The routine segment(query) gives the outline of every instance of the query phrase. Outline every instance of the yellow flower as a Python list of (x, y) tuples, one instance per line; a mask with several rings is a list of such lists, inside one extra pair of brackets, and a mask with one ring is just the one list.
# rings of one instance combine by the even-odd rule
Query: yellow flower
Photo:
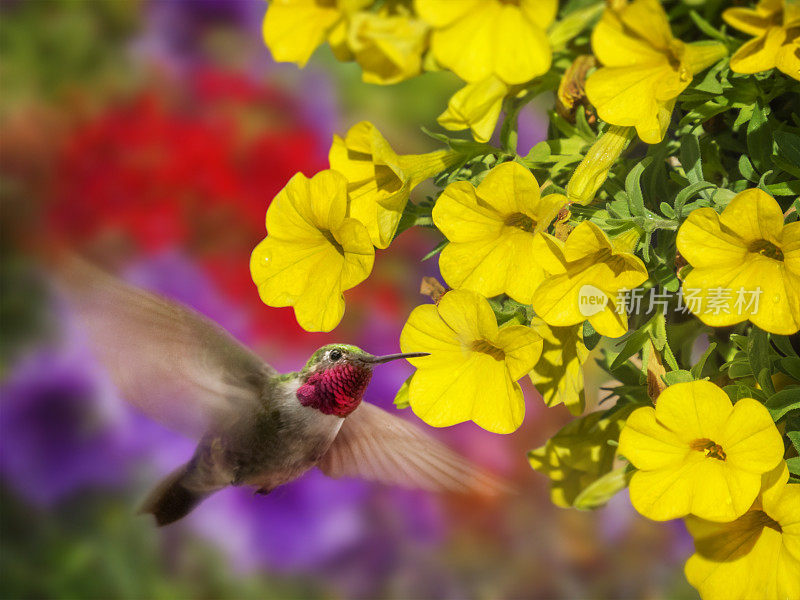
[(364, 82), (376, 84), (393, 84), (413, 77), (421, 73), (422, 55), (426, 47), (428, 27), (424, 22), (407, 16), (365, 12), (359, 12), (352, 15), (349, 21), (347, 43), (356, 61), (362, 68), (362, 78)]
[(432, 426), (443, 427), (471, 420), (488, 431), (499, 433), (510, 433), (519, 427), (524, 417), (525, 407), (522, 391), (516, 382), (528, 372), (539, 359), (543, 341), (532, 329), (521, 325), (509, 325), (499, 328), (488, 301), (477, 293), (464, 290), (451, 290), (443, 296), (438, 306), (426, 305), (415, 308), (401, 332), (400, 345), (403, 352), (429, 352), (430, 356), (409, 360), (417, 369), (410, 382), (408, 397), (412, 409), (417, 416)]
[(509, 92), (509, 87), (496, 77), (492, 75), (480, 81), (468, 84), (452, 96), (448, 103), (447, 110), (437, 118), (437, 122), (446, 129), (455, 131), (470, 128), (475, 141), (486, 142), (491, 138), (494, 131), (501, 111), (503, 99)]
[(439, 265), (443, 278), (451, 287), (469, 289), (490, 297), (505, 293), (521, 304), (530, 304), (535, 290), (544, 278), (544, 273), (537, 260), (534, 248), (534, 241), (538, 232), (546, 230), (566, 201), (564, 196), (553, 194), (540, 199), (539, 185), (531, 172), (517, 162), (507, 162), (494, 167), (476, 189), (468, 182), (454, 182), (446, 188), (437, 201), (432, 214), (434, 223), (450, 241), (440, 255)]
[(660, 142), (667, 129), (676, 98), (690, 83), (694, 75), (726, 55), (725, 47), (717, 42), (685, 44), (672, 36), (667, 16), (658, 0), (635, 0), (617, 9), (608, 7), (592, 34), (592, 46), (595, 56), (604, 66), (588, 77), (586, 84), (586, 93), (601, 119), (614, 125), (635, 127), (642, 141), (652, 144)]
[(534, 248), (536, 259), (548, 275), (534, 293), (533, 307), (538, 316), (551, 326), (561, 327), (575, 325), (587, 319), (597, 332), (608, 337), (619, 337), (627, 331), (627, 316), (623, 308), (617, 306), (617, 297), (620, 291), (635, 288), (647, 280), (648, 274), (644, 263), (625, 248), (618, 248), (596, 224), (585, 220), (571, 232), (565, 243), (548, 234), (537, 235)]
[(443, 171), (458, 160), (461, 155), (457, 152), (445, 150), (419, 155), (397, 155), (380, 133), (370, 122), (361, 122), (351, 127), (344, 139), (335, 135), (329, 154), (329, 161), (332, 169), (344, 175), (347, 180), (350, 200), (349, 215), (361, 222), (366, 226), (373, 244), (380, 249), (388, 247), (396, 230), (412, 189), (426, 179)]
[(345, 303), (342, 292), (355, 286), (368, 276), (373, 266), (374, 250), (365, 227), (355, 219), (346, 218), (347, 202), (347, 181), (338, 173), (329, 170), (320, 172), (310, 180), (300, 173), (296, 174), (278, 194), (268, 208), (266, 217), (267, 237), (256, 246), (251, 257), (250, 265), (251, 275), (263, 302), (272, 307), (293, 306), (298, 323), (307, 331), (331, 331), (343, 317)]
[(574, 420), (564, 427), (543, 446), (528, 453), (529, 463), (533, 469), (543, 474), (551, 480), (551, 500), (555, 505), (566, 508), (572, 506), (582, 491), (612, 469), (616, 448), (607, 442), (617, 440), (629, 410), (621, 409), (608, 416), (605, 411), (595, 412)]
[(633, 506), (643, 515), (654, 520), (667, 520), (692, 514), (706, 520), (721, 522), (737, 519), (749, 509), (759, 492), (762, 474), (774, 469), (782, 459), (784, 448), (782, 439), (767, 409), (755, 399), (743, 398), (733, 405), (724, 391), (707, 380), (672, 385), (660, 394), (655, 409), (648, 407), (639, 408), (631, 414), (619, 439), (619, 452), (639, 469), (630, 481), (630, 496)]
[(545, 31), (554, 20), (557, 9), (557, 0), (522, 0), (513, 3), (500, 0), (415, 0), (415, 7), (419, 16), (435, 29), (430, 43), (436, 62), (456, 73), (464, 81), (475, 83), (494, 75), (507, 84), (524, 83), (548, 71), (551, 63), (551, 48)]
[(530, 325), (543, 339), (543, 349), (541, 357), (529, 375), (532, 383), (541, 394), (546, 405), (550, 407), (563, 403), (573, 415), (580, 415), (585, 408), (583, 365), (588, 357), (589, 352), (583, 342), (581, 326), (563, 327), (551, 327), (535, 316)]
[(318, 46), (322, 44), (334, 28), (345, 19), (347, 14), (371, 4), (372, 0), (271, 0), (264, 19), (262, 32), (266, 44), (272, 53), (274, 59), (279, 62), (293, 62), (302, 68)]
[(795, 79), (800, 80), (800, 4), (790, 0), (761, 0), (754, 9), (738, 8), (730, 8), (723, 12), (723, 19), (731, 26), (755, 37), (741, 46), (730, 59), (730, 66), (734, 72), (748, 74), (762, 72), (776, 67), (784, 73)]
[(749, 600), (755, 598), (800, 599), (800, 485), (787, 483), (789, 473), (784, 461), (763, 479), (763, 490), (760, 497), (748, 512), (731, 523), (715, 523), (695, 518), (686, 518), (686, 524), (695, 541), (695, 552), (686, 563), (685, 572), (687, 579), (700, 593), (705, 600)]
[(778, 202), (761, 189), (751, 189), (737, 194), (720, 215), (709, 207), (693, 210), (677, 234), (677, 249), (694, 268), (683, 281), (683, 296), (686, 307), (705, 323), (715, 327), (729, 326), (748, 319), (763, 330), (778, 334), (790, 335), (800, 330), (800, 221), (786, 224)]

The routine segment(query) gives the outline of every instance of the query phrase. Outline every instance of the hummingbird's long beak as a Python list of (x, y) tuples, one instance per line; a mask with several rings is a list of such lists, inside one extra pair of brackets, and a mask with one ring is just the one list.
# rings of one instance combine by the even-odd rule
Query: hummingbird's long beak
[(420, 352), (415, 353), (401, 353), (375, 357), (376, 356), (367, 357), (360, 359), (367, 364), (380, 364), (395, 360), (428, 356), (430, 353)]

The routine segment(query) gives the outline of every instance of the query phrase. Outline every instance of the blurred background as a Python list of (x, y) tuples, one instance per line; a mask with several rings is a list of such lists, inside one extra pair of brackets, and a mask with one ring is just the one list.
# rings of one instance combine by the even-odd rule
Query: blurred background
[[(323, 47), (304, 70), (273, 63), (260, 37), (264, 0), (5, 0), (0, 3), (0, 379), (0, 597), (13, 598), (694, 598), (681, 570), (692, 543), (680, 526), (658, 525), (635, 515), (623, 493), (594, 514), (558, 509), (550, 503), (547, 479), (529, 469), (525, 452), (541, 445), (570, 419), (563, 406), (546, 410), (534, 389), (523, 381), (528, 411), (523, 428), (509, 436), (493, 435), (467, 423), (434, 434), (487, 468), (510, 479), (520, 493), (494, 501), (430, 495), (353, 480), (330, 481), (315, 471), (263, 498), (239, 488), (215, 494), (185, 520), (162, 530), (135, 510), (151, 485), (191, 456), (195, 444), (137, 413), (119, 399), (71, 316), (48, 291), (47, 274), (35, 258), (67, 245), (131, 281), (185, 303), (216, 320), (281, 370), (297, 370), (316, 347), (331, 341), (354, 343), (376, 354), (397, 352), (400, 330), (413, 307), (429, 300), (418, 293), (421, 276), (437, 274), (436, 260), (420, 261), (440, 240), (428, 231), (408, 231), (378, 257), (370, 279), (347, 294), (346, 318), (332, 334), (306, 334), (295, 323), (291, 309), (272, 309), (261, 304), (248, 273), (249, 252), (264, 235), (264, 215), (269, 202), (297, 170), (309, 176), (326, 167), (331, 138), (362, 119), (374, 122), (399, 153), (420, 153), (436, 147), (419, 126), (436, 130), (435, 119), (460, 83), (449, 73), (431, 73), (389, 88), (362, 84), (357, 65), (337, 63)], [(388, 409), (411, 368), (403, 360), (380, 368), (365, 398)], [(547, 115), (535, 106), (521, 116), (520, 152), (546, 137)], [(587, 399), (597, 404), (599, 381), (588, 366)]]

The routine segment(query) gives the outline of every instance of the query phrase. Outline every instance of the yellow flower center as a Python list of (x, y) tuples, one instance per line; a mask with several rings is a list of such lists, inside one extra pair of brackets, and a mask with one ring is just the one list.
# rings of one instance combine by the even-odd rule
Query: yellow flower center
[(337, 251), (341, 256), (344, 256), (345, 252), (342, 246), (338, 242), (333, 235), (329, 230), (322, 230), (321, 232), (325, 238)]
[(777, 246), (766, 240), (758, 240), (750, 244), (749, 249), (748, 247), (749, 252), (759, 254), (778, 261), (784, 261), (784, 256), (781, 250)]
[(384, 190), (393, 193), (401, 189), (403, 185), (402, 181), (392, 169), (386, 165), (376, 164), (374, 167), (375, 179), (378, 189)]
[(522, 213), (514, 213), (505, 218), (505, 225), (518, 228), (524, 231), (532, 232), (536, 225), (536, 221), (530, 217)]
[(710, 458), (714, 458), (722, 461), (726, 461), (726, 454), (723, 449), (722, 446), (707, 438), (694, 439), (690, 444), (690, 449), (704, 452), (705, 456)]
[(471, 349), (475, 352), (486, 354), (499, 361), (505, 359), (505, 355), (504, 351), (485, 340), (477, 340), (473, 342)]
[(775, 520), (771, 517), (765, 512), (761, 510), (753, 511), (755, 514), (754, 516), (757, 523), (764, 527), (768, 527), (773, 529), (779, 533), (783, 533), (781, 525)]

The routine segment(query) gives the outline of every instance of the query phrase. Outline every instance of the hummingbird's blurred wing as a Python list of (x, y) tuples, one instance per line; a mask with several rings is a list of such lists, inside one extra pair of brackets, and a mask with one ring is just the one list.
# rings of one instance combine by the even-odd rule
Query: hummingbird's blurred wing
[(321, 471), (332, 478), (354, 477), (413, 488), (419, 488), (434, 491), (451, 491), (495, 495), (509, 490), (506, 486), (412, 424), (369, 403), (363, 401), (356, 410), (345, 419), (334, 442), (318, 464)]
[(216, 324), (191, 309), (129, 285), (76, 258), (70, 258), (56, 269), (56, 285), (84, 325), (97, 358), (104, 363), (123, 398), (153, 418), (192, 437), (198, 437), (211, 428), (223, 427), (250, 408), (258, 406), (268, 377), (275, 375), (275, 371)]

